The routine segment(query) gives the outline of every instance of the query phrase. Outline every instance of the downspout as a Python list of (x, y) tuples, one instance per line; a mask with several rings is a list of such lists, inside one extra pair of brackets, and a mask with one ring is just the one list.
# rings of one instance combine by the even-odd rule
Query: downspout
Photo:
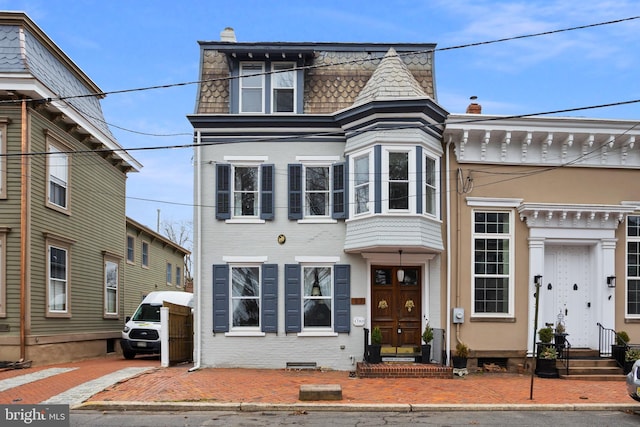
[(447, 224), (446, 235), (447, 257), (446, 265), (447, 273), (446, 284), (447, 288), (446, 317), (446, 332), (445, 349), (447, 357), (447, 361), (449, 361), (451, 332), (450, 333), (451, 317), (451, 313), (452, 309), (451, 304), (451, 273), (452, 269), (451, 254), (451, 195), (450, 186), (451, 188), (450, 166), (450, 153), (451, 139), (450, 137), (446, 144), (445, 158), (446, 164), (446, 178), (445, 182), (446, 190), (446, 206)]
[(21, 185), (20, 208), (21, 213), (20, 232), (20, 360), (25, 360), (26, 356), (26, 303), (28, 274), (27, 269), (28, 243), (28, 224), (29, 220), (28, 199), (28, 195), (29, 191), (28, 186), (29, 167), (28, 144), (27, 140), (28, 136), (27, 127), (27, 107), (26, 100), (22, 98), (21, 107)]
[(188, 370), (191, 372), (197, 370), (201, 367), (201, 319), (202, 297), (201, 287), (202, 279), (201, 269), (199, 265), (202, 256), (201, 249), (202, 234), (201, 231), (201, 221), (202, 217), (201, 212), (201, 184), (201, 134), (198, 130), (196, 133), (196, 143), (194, 160), (195, 196), (195, 208), (194, 247), (194, 288), (195, 304), (196, 308), (194, 318), (194, 366)]

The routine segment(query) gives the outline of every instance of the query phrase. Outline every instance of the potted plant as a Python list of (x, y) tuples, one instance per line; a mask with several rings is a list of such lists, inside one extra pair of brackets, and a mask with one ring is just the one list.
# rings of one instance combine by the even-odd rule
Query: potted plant
[(467, 364), (467, 359), (469, 355), (469, 350), (467, 345), (461, 342), (457, 342), (455, 354), (452, 358), (453, 367), (457, 369), (465, 369)]
[(616, 343), (611, 345), (612, 356), (617, 363), (619, 367), (624, 367), (625, 359), (625, 354), (627, 347), (627, 345), (630, 339), (626, 331), (620, 331), (616, 333)]
[(540, 377), (547, 378), (556, 378), (559, 376), (556, 364), (558, 353), (555, 345), (548, 344), (543, 346), (540, 352), (538, 353), (536, 363), (536, 369), (535, 373)]
[(433, 328), (431, 328), (429, 322), (427, 321), (425, 328), (422, 334), (422, 338), (423, 342), (421, 350), (422, 350), (421, 356), (421, 361), (423, 364), (430, 363), (431, 346), (431, 342), (434, 336), (433, 332)]
[(636, 348), (630, 348), (625, 351), (624, 373), (625, 375), (632, 371), (631, 370), (635, 361), (640, 359), (640, 349)]
[(537, 345), (537, 354), (541, 353), (552, 341), (554, 335), (553, 330), (550, 326), (545, 326), (547, 327), (541, 328), (538, 332), (538, 334), (540, 341)]
[(382, 332), (378, 326), (375, 326), (372, 331), (371, 338), (371, 344), (369, 347), (369, 363), (380, 363), (381, 361)]
[(565, 327), (563, 323), (559, 321), (556, 325), (554, 332), (554, 341), (558, 356), (562, 356), (563, 351), (566, 346), (566, 336), (568, 335), (565, 330)]

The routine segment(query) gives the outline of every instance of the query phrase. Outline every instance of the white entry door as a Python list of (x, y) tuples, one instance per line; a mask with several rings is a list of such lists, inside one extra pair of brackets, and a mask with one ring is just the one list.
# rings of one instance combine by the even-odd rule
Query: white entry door
[(570, 344), (575, 348), (597, 348), (597, 328), (593, 317), (596, 310), (594, 306), (594, 265), (591, 254), (591, 247), (586, 245), (575, 246), (563, 245), (556, 246), (545, 246), (545, 264), (543, 282), (540, 291), (540, 299), (541, 327), (546, 323), (556, 324), (559, 317), (564, 321)]

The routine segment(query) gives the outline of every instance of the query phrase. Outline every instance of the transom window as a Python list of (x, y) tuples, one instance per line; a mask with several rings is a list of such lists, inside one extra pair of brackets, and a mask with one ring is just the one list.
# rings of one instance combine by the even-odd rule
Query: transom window
[(474, 314), (508, 314), (512, 312), (510, 306), (512, 287), (511, 273), (510, 268), (512, 255), (511, 244), (512, 239), (511, 224), (511, 212), (474, 211), (473, 220), (473, 265), (474, 287), (473, 291), (474, 309)]
[(231, 324), (232, 328), (260, 328), (260, 266), (231, 266)]
[(627, 315), (640, 316), (640, 216), (628, 216), (627, 219), (627, 283)]
[(303, 303), (304, 321), (303, 328), (332, 328), (332, 288), (333, 284), (332, 273), (332, 268), (328, 266), (317, 267), (303, 267)]

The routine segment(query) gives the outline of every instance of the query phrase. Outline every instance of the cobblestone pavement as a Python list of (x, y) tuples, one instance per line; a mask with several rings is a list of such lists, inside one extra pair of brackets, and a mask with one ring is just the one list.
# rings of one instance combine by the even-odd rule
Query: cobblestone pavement
[(330, 371), (204, 368), (190, 372), (191, 365), (181, 365), (162, 369), (157, 358), (126, 360), (116, 356), (72, 363), (19, 369), (0, 372), (0, 403), (68, 403), (72, 405), (95, 402), (136, 402), (154, 404), (184, 402), (214, 404), (236, 403), (277, 404), (298, 404), (300, 386), (304, 384), (341, 384), (343, 400), (330, 402), (334, 405), (408, 404), (413, 405), (560, 405), (596, 405), (602, 408), (624, 405), (631, 407), (640, 406), (627, 395), (624, 381), (593, 381), (533, 378), (533, 399), (530, 399), (531, 387), (531, 375), (496, 373), (473, 374), (449, 379), (427, 379), (415, 378), (393, 379), (352, 379), (346, 371)]

